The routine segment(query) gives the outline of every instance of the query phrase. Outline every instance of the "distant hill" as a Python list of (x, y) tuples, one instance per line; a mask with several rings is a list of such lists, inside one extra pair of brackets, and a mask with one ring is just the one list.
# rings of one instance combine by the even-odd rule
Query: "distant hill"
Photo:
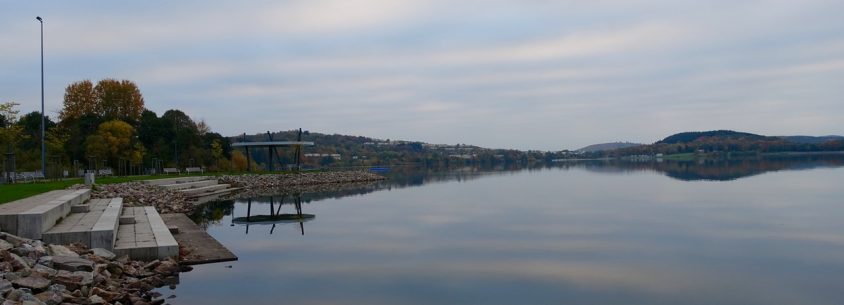
[(778, 138), (791, 142), (795, 143), (806, 144), (821, 144), (829, 141), (844, 140), (844, 136), (828, 135), (830, 136), (779, 136)]
[(575, 151), (577, 152), (588, 153), (595, 152), (606, 151), (625, 148), (635, 147), (644, 145), (644, 144), (625, 142), (614, 142), (608, 143), (595, 144), (584, 147)]
[(678, 133), (665, 138), (662, 140), (657, 142), (656, 144), (672, 144), (689, 143), (704, 138), (715, 138), (723, 140), (733, 140), (756, 141), (770, 140), (773, 137), (768, 137), (756, 134), (726, 130), (718, 130), (714, 131), (694, 132), (688, 132)]

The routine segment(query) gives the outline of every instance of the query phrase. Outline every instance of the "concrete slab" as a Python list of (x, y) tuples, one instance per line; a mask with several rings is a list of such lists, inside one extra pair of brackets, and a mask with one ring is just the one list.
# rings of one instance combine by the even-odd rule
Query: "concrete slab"
[(145, 180), (139, 182), (151, 185), (159, 185), (157, 186), (165, 185), (181, 183), (186, 183), (204, 180), (208, 180), (212, 179), (216, 180), (216, 178), (211, 176), (191, 176), (187, 177), (180, 177), (163, 179)]
[(175, 240), (189, 253), (185, 256), (180, 258), (180, 263), (189, 265), (210, 263), (228, 261), (233, 261), (239, 259), (234, 254), (200, 227), (184, 214), (161, 214), (163, 221), (169, 226), (175, 226), (179, 228), (179, 233), (174, 236)]
[(114, 241), (117, 236), (116, 232), (119, 220), (118, 216), (122, 208), (122, 198), (114, 198), (112, 199), (93, 199), (88, 202), (89, 212), (85, 213), (76, 213), (68, 215), (64, 220), (54, 226), (49, 230), (42, 234), (42, 238), (46, 243), (67, 244), (75, 242), (84, 244), (90, 248), (102, 248), (110, 250), (113, 249)]
[(160, 186), (164, 188), (170, 190), (180, 190), (187, 189), (196, 188), (214, 185), (218, 183), (216, 179), (212, 179), (210, 180), (204, 180), (189, 182), (162, 185)]
[(180, 190), (178, 191), (188, 196), (197, 197), (207, 193), (211, 193), (217, 191), (229, 188), (230, 184), (217, 184), (203, 187), (187, 189)]
[(123, 214), (120, 218), (130, 218), (134, 219), (135, 223), (128, 224), (120, 224), (118, 228), (117, 240), (115, 241), (114, 253), (119, 256), (126, 255), (133, 259), (146, 260), (151, 260), (169, 257), (178, 257), (179, 253), (179, 246), (167, 227), (154, 207), (128, 207), (123, 209)]
[(32, 239), (40, 239), (42, 233), (50, 229), (60, 220), (67, 216), (71, 210), (71, 206), (80, 204), (86, 201), (90, 198), (90, 189), (84, 189), (82, 190), (66, 190), (54, 191), (9, 203), (0, 207), (0, 229), (15, 235)]

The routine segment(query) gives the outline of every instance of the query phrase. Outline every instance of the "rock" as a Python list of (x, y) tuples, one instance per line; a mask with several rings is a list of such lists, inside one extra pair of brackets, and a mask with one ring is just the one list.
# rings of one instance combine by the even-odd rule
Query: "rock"
[(89, 260), (77, 257), (63, 256), (54, 256), (52, 259), (53, 267), (60, 270), (75, 271), (93, 271), (93, 267), (94, 263)]
[(161, 262), (160, 260), (155, 260), (153, 261), (152, 261), (143, 266), (143, 269), (151, 270), (155, 268), (162, 263)]
[(95, 248), (91, 249), (92, 254), (103, 258), (107, 260), (111, 260), (115, 258), (116, 256), (115, 254), (110, 251), (107, 250), (102, 248)]
[(52, 277), (56, 275), (58, 271), (54, 269), (40, 264), (36, 264), (35, 267), (33, 267), (32, 271), (40, 274), (41, 276), (46, 277)]
[(123, 274), (123, 267), (122, 265), (118, 263), (111, 262), (106, 266), (106, 270), (110, 272), (112, 275), (116, 275), (119, 276)]
[(53, 266), (52, 260), (52, 256), (43, 256), (39, 258), (36, 263), (42, 265), (47, 266), (52, 268)]
[(5, 294), (9, 291), (13, 289), (12, 283), (9, 281), (5, 279), (0, 279), (0, 295), (4, 295)]
[(84, 271), (79, 271), (71, 272), (64, 270), (60, 270), (54, 278), (54, 281), (59, 284), (65, 285), (69, 289), (77, 289), (92, 284), (94, 278), (93, 273)]
[(51, 281), (39, 275), (31, 275), (31, 276), (20, 278), (12, 281), (13, 284), (20, 287), (29, 288), (36, 291), (41, 291), (47, 288), (51, 283)]
[(106, 301), (101, 297), (97, 295), (93, 295), (91, 296), (90, 296), (88, 300), (89, 300), (90, 304), (106, 304)]
[(62, 245), (49, 245), (48, 247), (50, 255), (51, 255), (55, 257), (61, 256), (70, 257), (79, 257), (79, 254)]
[(48, 305), (56, 305), (61, 304), (64, 298), (61, 291), (56, 291), (51, 289), (46, 291), (45, 291), (34, 296), (38, 299), (38, 300)]
[(0, 261), (0, 273), (6, 273), (11, 272), (13, 271), (13, 267), (10, 263), (6, 261), (2, 261), (1, 263)]
[(10, 301), (19, 301), (24, 292), (20, 289), (13, 289), (6, 295), (6, 299)]
[(116, 299), (118, 299), (121, 294), (120, 293), (112, 292), (101, 289), (98, 287), (93, 287), (90, 294), (98, 296), (102, 298), (107, 302), (112, 302)]
[(9, 262), (15, 271), (28, 270), (30, 269), (30, 264), (25, 260), (21, 257), (14, 253), (4, 252), (2, 256)]
[(21, 273), (23, 272), (8, 272), (4, 274), (3, 275), (3, 276), (6, 280), (11, 281), (26, 276)]
[(178, 274), (179, 272), (179, 268), (178, 264), (172, 261), (169, 260), (161, 262), (157, 267), (155, 267), (154, 271), (159, 274), (166, 275)]
[(6, 241), (10, 243), (15, 247), (19, 247), (24, 244), (32, 241), (32, 240), (25, 238), (16, 236), (8, 233), (4, 232), (0, 233), (0, 239), (4, 239)]
[(14, 245), (6, 241), (7, 240), (0, 239), (0, 250), (9, 250), (13, 248), (14, 246)]

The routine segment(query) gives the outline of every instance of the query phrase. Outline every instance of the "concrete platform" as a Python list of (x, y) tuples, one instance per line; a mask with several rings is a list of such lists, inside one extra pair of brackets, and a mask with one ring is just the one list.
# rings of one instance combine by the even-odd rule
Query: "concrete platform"
[(204, 180), (189, 182), (169, 184), (161, 185), (163, 188), (176, 191), (176, 190), (180, 190), (197, 188), (215, 185), (218, 183), (217, 180)]
[(187, 189), (180, 190), (178, 191), (190, 197), (198, 197), (218, 191), (230, 188), (230, 184), (215, 184), (211, 185), (202, 187)]
[(86, 204), (88, 207), (88, 212), (70, 214), (63, 220), (47, 231), (42, 234), (43, 242), (59, 244), (80, 243), (84, 244), (90, 248), (96, 248), (113, 249), (119, 223), (119, 216), (123, 207), (123, 202), (122, 198), (113, 198), (111, 199), (95, 199), (91, 200)]
[(169, 257), (178, 257), (179, 253), (179, 245), (154, 207), (128, 207), (123, 209), (123, 213), (120, 218), (133, 216), (135, 223), (129, 224), (121, 224), (118, 228), (118, 234), (113, 251), (117, 256), (128, 255), (131, 259), (146, 260), (151, 260)]
[(216, 180), (215, 177), (207, 176), (190, 176), (186, 177), (181, 177), (161, 179), (147, 180), (139, 181), (142, 183), (153, 185), (161, 186), (182, 183), (186, 183), (205, 180)]
[(32, 239), (40, 239), (42, 234), (51, 228), (60, 220), (67, 216), (71, 210), (71, 206), (80, 204), (86, 201), (90, 198), (90, 189), (85, 189), (81, 190), (63, 190), (53, 191), (0, 205), (0, 230), (19, 236)]
[(177, 242), (189, 253), (180, 259), (180, 263), (190, 265), (229, 261), (234, 261), (239, 258), (216, 240), (184, 214), (162, 214), (161, 216), (167, 226), (176, 227), (178, 228), (179, 233), (174, 235)]

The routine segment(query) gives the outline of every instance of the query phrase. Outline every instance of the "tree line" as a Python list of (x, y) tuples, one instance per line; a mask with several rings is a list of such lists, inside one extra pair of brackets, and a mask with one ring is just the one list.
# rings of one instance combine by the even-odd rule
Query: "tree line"
[[(145, 107), (143, 94), (134, 82), (127, 80), (104, 79), (94, 83), (89, 80), (74, 82), (66, 87), (62, 107), (57, 121), (45, 116), (45, 137), (47, 159), (54, 163), (59, 163), (66, 169), (72, 164), (79, 164), (88, 168), (98, 167), (121, 168), (132, 166), (148, 168), (155, 164), (164, 167), (205, 167), (211, 170), (232, 170), (233, 156), (229, 139), (212, 131), (204, 121), (196, 121), (180, 110), (168, 110), (160, 116)], [(40, 169), (41, 113), (36, 111), (20, 116), (15, 102), (0, 103), (0, 144), (7, 155), (14, 153), (14, 163), (18, 171), (32, 171)]]

